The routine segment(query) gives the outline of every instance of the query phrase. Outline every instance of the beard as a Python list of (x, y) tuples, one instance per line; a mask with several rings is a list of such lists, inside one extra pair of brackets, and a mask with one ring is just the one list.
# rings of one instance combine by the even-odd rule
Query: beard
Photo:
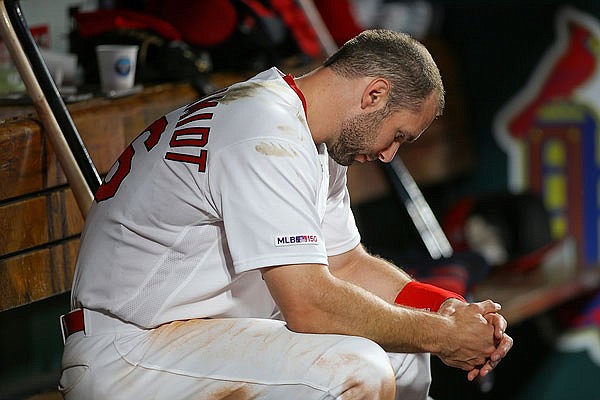
[(370, 158), (378, 158), (378, 154), (373, 150), (372, 146), (383, 121), (389, 112), (384, 108), (365, 115), (361, 114), (346, 120), (342, 122), (340, 134), (337, 139), (328, 150), (330, 157), (339, 164), (343, 166), (348, 166), (352, 164), (357, 156), (361, 154), (367, 155)]

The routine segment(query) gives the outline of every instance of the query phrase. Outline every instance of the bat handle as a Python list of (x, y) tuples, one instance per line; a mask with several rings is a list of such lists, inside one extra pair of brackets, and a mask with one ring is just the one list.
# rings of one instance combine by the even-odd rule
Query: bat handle
[(28, 93), (44, 126), (46, 135), (50, 141), (80, 209), (84, 218), (93, 200), (93, 195), (100, 185), (100, 178), (92, 162), (61, 97), (53, 81), (27, 25), (18, 0), (0, 0), (0, 33), (5, 42), (14, 63), (26, 87)]

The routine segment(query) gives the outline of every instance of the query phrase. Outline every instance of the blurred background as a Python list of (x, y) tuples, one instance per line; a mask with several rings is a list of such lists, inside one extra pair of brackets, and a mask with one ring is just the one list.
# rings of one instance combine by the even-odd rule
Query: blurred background
[[(600, 110), (600, 44), (600, 3), (587, 1), (529, 0), (323, 0), (307, 2), (288, 0), (174, 1), (22, 0), (22, 10), (60, 92), (73, 110), (100, 97), (94, 47), (99, 44), (123, 43), (140, 45), (136, 82), (146, 89), (170, 83), (184, 83), (199, 96), (274, 65), (298, 75), (321, 62), (331, 50), (366, 28), (386, 28), (409, 33), (427, 45), (440, 68), (446, 87), (446, 111), (417, 143), (402, 147), (398, 153), (454, 248), (453, 258), (437, 260), (430, 257), (398, 190), (397, 173), (388, 166), (374, 164), (349, 167), (349, 187), (357, 223), (367, 247), (409, 268), (416, 277), (445, 286), (478, 300), (475, 288), (498, 275), (514, 286), (540, 278), (536, 273), (569, 274), (597, 268), (600, 221), (600, 131), (597, 124)], [(600, 399), (594, 380), (600, 375), (600, 302), (595, 281), (588, 282), (592, 289), (516, 321), (508, 331), (516, 339), (513, 351), (490, 378), (469, 384), (465, 372), (452, 370), (434, 359), (432, 397), (439, 399)], [(32, 398), (55, 389), (63, 346), (57, 318), (69, 308), (69, 290), (55, 290), (51, 296), (3, 308), (0, 318), (0, 399)], [(0, 141), (15, 133), (11, 125), (21, 107), (28, 107), (25, 89), (5, 47), (0, 45)], [(0, 268), (30, 250), (8, 250), (8, 242), (21, 239), (1, 232)], [(0, 212), (23, 200), (25, 194), (7, 194), (0, 199)], [(315, 26), (309, 12), (316, 11), (327, 30), (323, 33)], [(15, 184), (0, 174), (0, 187)], [(24, 226), (37, 221), (24, 219), (13, 223)], [(69, 238), (78, 239), (77, 230)]]

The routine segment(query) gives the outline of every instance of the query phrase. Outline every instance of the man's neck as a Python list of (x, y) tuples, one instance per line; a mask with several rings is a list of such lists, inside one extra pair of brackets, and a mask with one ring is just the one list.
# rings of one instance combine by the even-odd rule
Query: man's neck
[(327, 143), (332, 142), (338, 134), (343, 117), (346, 113), (347, 105), (344, 104), (343, 93), (348, 88), (341, 84), (342, 78), (329, 69), (321, 67), (296, 79), (296, 84), (305, 97), (307, 105), (307, 120), (313, 139), (316, 144)]

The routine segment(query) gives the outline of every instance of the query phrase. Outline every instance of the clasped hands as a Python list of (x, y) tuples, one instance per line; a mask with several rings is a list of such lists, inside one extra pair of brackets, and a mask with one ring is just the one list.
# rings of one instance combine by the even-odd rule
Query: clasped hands
[(445, 364), (468, 371), (467, 380), (472, 381), (479, 376), (483, 377), (489, 374), (507, 354), (513, 344), (513, 339), (505, 333), (507, 321), (499, 312), (502, 306), (489, 300), (475, 303), (466, 303), (456, 299), (448, 299), (441, 306), (437, 313), (448, 317), (453, 325), (452, 331), (457, 334), (448, 340), (447, 347), (438, 355)]

